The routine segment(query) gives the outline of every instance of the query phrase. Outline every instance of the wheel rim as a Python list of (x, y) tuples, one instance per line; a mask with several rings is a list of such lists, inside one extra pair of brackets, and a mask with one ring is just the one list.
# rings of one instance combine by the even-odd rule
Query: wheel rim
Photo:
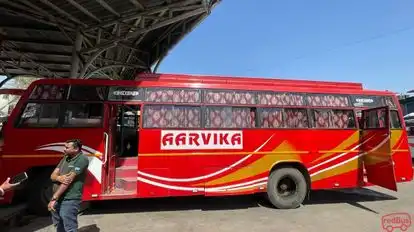
[(289, 176), (283, 176), (278, 182), (276, 187), (276, 191), (279, 196), (283, 198), (290, 198), (296, 195), (298, 191), (298, 187), (296, 181), (292, 178)]

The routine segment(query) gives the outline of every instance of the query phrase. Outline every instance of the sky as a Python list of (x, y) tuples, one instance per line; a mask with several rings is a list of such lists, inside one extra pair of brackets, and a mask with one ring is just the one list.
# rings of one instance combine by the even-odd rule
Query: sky
[(414, 89), (414, 1), (410, 0), (305, 0), (223, 0), (202, 23), (179, 43), (162, 62), (157, 72), (166, 73), (203, 74), (214, 75), (316, 80), (362, 82), (365, 88), (379, 90), (388, 90), (401, 93)]

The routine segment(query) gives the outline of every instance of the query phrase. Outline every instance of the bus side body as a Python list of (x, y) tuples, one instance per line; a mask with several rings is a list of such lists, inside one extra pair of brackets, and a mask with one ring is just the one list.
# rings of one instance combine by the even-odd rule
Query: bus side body
[[(215, 129), (199, 130), (142, 129), (141, 134), (139, 161), (142, 165), (139, 172), (139, 184), (138, 188), (141, 196), (148, 197), (159, 194), (176, 196), (191, 195), (202, 192), (206, 195), (246, 194), (266, 191), (268, 178), (271, 171), (276, 168), (285, 165), (297, 167), (304, 172), (309, 181), (311, 189), (351, 188), (372, 185), (366, 178), (363, 164), (364, 152), (361, 145), (362, 138), (360, 130), (356, 127), (348, 129), (332, 129), (318, 128), (219, 130)], [(396, 182), (412, 181), (412, 167), (408, 149), (407, 136), (403, 127), (398, 127), (391, 129), (391, 135), (389, 139), (390, 151), (395, 164), (394, 173)], [(213, 150), (206, 150), (202, 148), (225, 145), (227, 149)], [(374, 141), (379, 144), (384, 141)], [(145, 106), (143, 119), (145, 120)]]
[[(111, 149), (115, 145), (107, 131), (113, 119), (109, 105), (114, 104), (107, 100), (97, 102), (73, 101), (68, 105), (85, 104), (92, 104), (102, 110), (92, 126), (57, 128), (58, 116), (52, 120), (55, 128), (20, 128), (16, 127), (23, 110), (27, 107), (30, 92), (39, 84), (58, 84), (94, 86), (120, 86), (154, 88), (189, 88), (192, 84), (166, 81), (149, 81), (131, 82), (64, 80), (43, 80), (34, 82), (23, 96), (10, 116), (10, 121), (5, 128), (5, 139), (0, 161), (0, 178), (14, 175), (20, 172), (29, 170), (29, 178), (33, 172), (34, 182), (39, 176), (48, 177), (60, 158), (64, 143), (67, 139), (78, 138), (84, 142), (83, 152), (88, 156), (90, 163), (83, 197), (84, 201), (124, 198), (202, 195), (237, 195), (266, 191), (269, 174), (276, 168), (286, 165), (300, 169), (308, 181), (310, 189), (351, 188), (370, 185), (364, 178), (363, 153), (361, 143), (361, 129), (357, 122), (356, 111), (361, 110), (353, 108), (293, 106), (237, 105), (229, 109), (224, 109), (229, 104), (176, 104), (141, 101), (126, 103), (139, 105), (141, 109), (136, 167), (127, 179), (135, 185), (134, 192), (127, 194), (105, 194), (108, 190), (108, 179), (114, 179), (116, 175), (116, 167), (110, 168), (106, 166), (111, 155)], [(401, 123), (401, 109), (397, 107), (394, 114), (398, 118), (390, 132), (389, 147), (394, 163), (394, 177), (396, 182), (412, 181), (413, 173), (409, 150), (409, 145), (405, 128)], [(261, 91), (271, 87), (263, 86), (238, 85), (228, 87), (224, 84), (199, 84), (199, 89), (231, 89)], [(176, 122), (173, 126), (166, 126), (162, 123), (172, 106), (176, 107), (177, 114), (185, 112), (185, 123)], [(348, 91), (342, 89), (342, 94), (390, 96), (397, 103), (396, 97), (386, 92), (367, 92), (353, 89)], [(337, 120), (340, 116), (353, 117), (354, 122), (345, 126), (331, 122), (328, 124), (323, 120)], [(42, 100), (37, 103), (46, 108), (58, 107), (63, 102)], [(294, 87), (279, 89), (272, 87), (268, 91), (305, 92)], [(316, 88), (310, 93), (333, 93), (337, 90)], [(231, 113), (232, 120), (226, 122), (226, 126), (219, 120), (226, 120), (223, 112)], [(327, 119), (324, 110), (333, 110), (337, 113), (330, 113)], [(9, 193), (4, 200), (9, 202), (14, 194)]]

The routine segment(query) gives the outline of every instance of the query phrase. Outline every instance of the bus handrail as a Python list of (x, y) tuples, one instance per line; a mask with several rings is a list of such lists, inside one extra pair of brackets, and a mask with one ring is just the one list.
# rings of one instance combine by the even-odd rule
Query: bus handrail
[(105, 146), (104, 157), (105, 159), (103, 165), (105, 165), (108, 159), (108, 155), (109, 141), (109, 137), (108, 133), (104, 132), (105, 140)]

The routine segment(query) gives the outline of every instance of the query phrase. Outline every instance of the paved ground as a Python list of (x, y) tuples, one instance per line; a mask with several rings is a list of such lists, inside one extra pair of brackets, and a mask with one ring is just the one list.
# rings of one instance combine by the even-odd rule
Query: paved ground
[[(399, 184), (399, 192), (394, 192), (375, 187), (353, 191), (342, 192), (324, 191), (313, 192), (313, 198), (300, 208), (293, 210), (276, 210), (271, 208), (258, 196), (252, 196), (221, 198), (191, 198), (169, 199), (134, 200), (108, 202), (95, 205), (83, 215), (80, 216), (80, 227), (83, 232), (109, 231), (158, 232), (188, 232), (192, 231), (203, 232), (212, 231), (217, 232), (226, 231), (307, 231), (365, 231), (383, 231), (381, 227), (381, 217), (387, 214), (399, 212), (404, 212), (414, 216), (414, 183)], [(12, 232), (54, 231), (49, 218), (35, 218), (26, 225), (19, 228), (12, 228)], [(413, 225), (406, 231), (414, 231)]]

